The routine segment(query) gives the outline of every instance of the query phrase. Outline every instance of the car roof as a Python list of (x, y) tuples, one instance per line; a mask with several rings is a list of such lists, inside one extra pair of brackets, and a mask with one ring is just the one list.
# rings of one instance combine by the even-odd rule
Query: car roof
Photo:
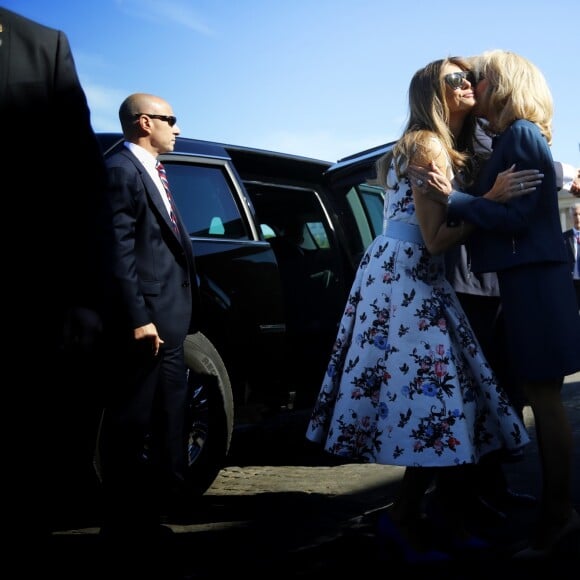
[[(304, 156), (257, 148), (189, 138), (178, 136), (171, 155), (193, 155), (232, 160), (239, 171), (246, 179), (283, 176), (300, 175), (303, 180), (319, 181), (323, 178), (335, 183), (349, 177), (356, 179), (356, 176), (368, 177), (373, 170), (375, 161), (391, 149), (395, 141), (390, 142), (356, 153), (333, 162)], [(124, 140), (121, 132), (115, 133), (96, 133), (105, 156), (119, 147)]]
[[(168, 156), (193, 155), (200, 157), (209, 157), (232, 161), (238, 173), (246, 180), (254, 180), (261, 181), (265, 179), (288, 181), (289, 180), (298, 185), (310, 185), (323, 182), (325, 172), (333, 163), (331, 162), (299, 155), (251, 147), (188, 138), (179, 136), (176, 140), (174, 150), (163, 155), (164, 158)], [(115, 133), (96, 133), (104, 155), (108, 155), (120, 147), (123, 142), (123, 136), (121, 132)]]
[(385, 144), (380, 145), (343, 158), (330, 166), (325, 173), (326, 178), (333, 184), (344, 182), (353, 182), (357, 181), (361, 182), (367, 180), (375, 174), (375, 161), (392, 149), (396, 141), (392, 141)]
[[(264, 157), (274, 157), (296, 161), (301, 160), (305, 163), (309, 163), (324, 166), (331, 166), (332, 162), (299, 155), (252, 147), (229, 144), (196, 139), (179, 136), (176, 138), (175, 149), (170, 153), (177, 154), (195, 154), (210, 155), (220, 157), (230, 157), (229, 152), (235, 152), (239, 155), (258, 155)], [(108, 153), (123, 142), (123, 135), (119, 132), (98, 132), (97, 136), (104, 154)]]
[[(215, 157), (230, 158), (226, 150), (221, 144), (200, 140), (190, 139), (179, 137), (176, 140), (175, 147), (172, 153), (177, 154), (190, 154)], [(98, 132), (97, 137), (104, 155), (108, 154), (114, 150), (122, 144), (124, 140), (123, 134), (119, 132), (113, 133), (102, 133)]]

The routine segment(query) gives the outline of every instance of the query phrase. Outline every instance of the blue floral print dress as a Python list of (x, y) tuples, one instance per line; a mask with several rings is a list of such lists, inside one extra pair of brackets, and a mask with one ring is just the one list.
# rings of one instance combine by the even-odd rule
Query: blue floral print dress
[(499, 448), (516, 449), (530, 441), (525, 427), (503, 391), (499, 388), (456, 296), (445, 276), (443, 256), (431, 256), (422, 240), (414, 210), (413, 196), (407, 178), (397, 182), (392, 165), (388, 178), (389, 187), (385, 200), (383, 233), (372, 242), (362, 259), (350, 292), (324, 379), (306, 433), (308, 440), (323, 443), (326, 452), (354, 461), (405, 466), (439, 467), (477, 462), (482, 455)]

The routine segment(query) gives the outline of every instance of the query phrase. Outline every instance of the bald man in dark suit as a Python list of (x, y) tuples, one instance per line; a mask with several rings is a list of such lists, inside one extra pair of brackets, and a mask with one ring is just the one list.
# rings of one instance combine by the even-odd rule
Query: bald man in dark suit
[(137, 93), (127, 97), (120, 106), (119, 115), (125, 142), (106, 159), (108, 174), (107, 201), (112, 210), (114, 237), (110, 310), (105, 326), (111, 368), (99, 447), (101, 454), (104, 498), (104, 523), (100, 534), (113, 542), (126, 542), (128, 537), (155, 541), (169, 530), (160, 526), (163, 505), (185, 493), (186, 467), (186, 435), (185, 426), (188, 391), (187, 372), (184, 356), (184, 341), (187, 335), (194, 332), (200, 319), (199, 299), (192, 243), (172, 198), (163, 167), (159, 165), (158, 156), (172, 150), (180, 131), (170, 103), (154, 95)]

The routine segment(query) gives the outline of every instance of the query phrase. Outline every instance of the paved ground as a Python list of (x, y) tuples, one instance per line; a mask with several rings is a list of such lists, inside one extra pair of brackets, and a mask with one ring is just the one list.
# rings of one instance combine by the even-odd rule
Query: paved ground
[[(214, 484), (196, 507), (195, 514), (185, 522), (169, 522), (175, 534), (168, 540), (165, 553), (138, 553), (129, 564), (131, 572), (122, 577), (170, 579), (212, 578), (231, 573), (256, 578), (324, 578), (345, 573), (363, 575), (379, 568), (392, 571), (400, 566), (396, 560), (379, 549), (369, 527), (375, 515), (391, 501), (402, 473), (402, 468), (372, 465), (332, 465), (308, 447), (289, 448), (281, 455), (279, 434), (269, 433), (260, 437), (271, 438), (273, 455), (269, 458), (246, 456), (244, 460), (223, 469)], [(507, 520), (482, 524), (481, 532), (493, 543), (494, 548), (484, 560), (463, 559), (451, 565), (428, 568), (428, 577), (449, 579), (503, 577), (577, 577), (580, 561), (580, 536), (566, 543), (558, 555), (549, 562), (513, 565), (506, 556), (512, 546), (526, 537), (535, 516), (534, 508), (527, 506), (509, 511)], [(88, 520), (83, 527), (61, 530), (53, 534), (50, 554), (45, 569), (57, 578), (105, 578), (111, 576), (110, 570), (102, 565), (102, 552), (95, 525)], [(527, 448), (523, 460), (506, 467), (513, 489), (538, 496), (540, 492), (539, 466), (535, 442)], [(580, 373), (567, 378), (564, 395), (573, 425), (575, 443), (574, 501), (580, 511)], [(526, 412), (526, 420), (530, 433), (534, 436), (533, 416)], [(133, 576), (139, 562), (146, 566)], [(282, 456), (287, 460), (284, 465), (276, 465)], [(234, 449), (231, 460), (241, 459)], [(286, 440), (301, 441), (292, 434)]]

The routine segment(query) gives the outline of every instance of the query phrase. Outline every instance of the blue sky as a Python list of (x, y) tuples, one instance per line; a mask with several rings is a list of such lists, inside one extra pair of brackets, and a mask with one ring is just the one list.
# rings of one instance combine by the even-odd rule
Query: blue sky
[(150, 92), (170, 101), (184, 136), (289, 152), (331, 161), (397, 138), (406, 120), (408, 83), (416, 70), (430, 61), (450, 55), (472, 55), (496, 47), (517, 52), (538, 64), (549, 82), (555, 102), (553, 157), (580, 167), (580, 82), (578, 73), (580, 49), (578, 27), (580, 3), (569, 0), (487, 0), (482, 2), (411, 0), (153, 0), (0, 0), (1, 5), (67, 33), (91, 110), (93, 126), (98, 131), (119, 131), (117, 112), (121, 101), (132, 92)]

